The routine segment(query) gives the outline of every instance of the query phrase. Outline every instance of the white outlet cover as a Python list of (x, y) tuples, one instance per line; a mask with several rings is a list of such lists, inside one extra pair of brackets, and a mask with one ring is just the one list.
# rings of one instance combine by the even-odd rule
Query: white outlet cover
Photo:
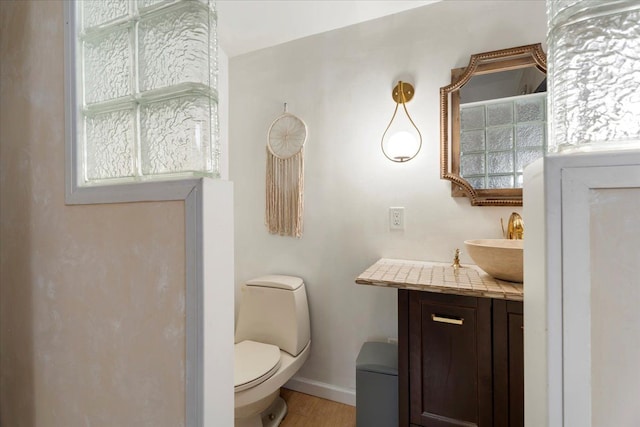
[(405, 220), (404, 207), (389, 207), (389, 230), (404, 230)]

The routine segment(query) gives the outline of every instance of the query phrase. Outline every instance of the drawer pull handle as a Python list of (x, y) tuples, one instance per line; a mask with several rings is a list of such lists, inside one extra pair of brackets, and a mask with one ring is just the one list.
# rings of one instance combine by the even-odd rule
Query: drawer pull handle
[(446, 323), (456, 325), (463, 325), (464, 319), (462, 318), (452, 318), (439, 316), (435, 314), (432, 314), (432, 320), (435, 322)]

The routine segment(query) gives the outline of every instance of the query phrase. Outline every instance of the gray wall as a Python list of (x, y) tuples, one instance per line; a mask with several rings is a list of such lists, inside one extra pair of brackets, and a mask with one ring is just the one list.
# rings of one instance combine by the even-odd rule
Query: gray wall
[(185, 419), (185, 279), (184, 202), (176, 202), (78, 206), (64, 206), (63, 1), (0, 1), (0, 424), (7, 427), (104, 425), (125, 426), (181, 426)]

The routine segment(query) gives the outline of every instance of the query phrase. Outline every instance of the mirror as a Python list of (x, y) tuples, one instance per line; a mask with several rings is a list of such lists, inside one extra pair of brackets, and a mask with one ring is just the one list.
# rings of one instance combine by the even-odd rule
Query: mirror
[(540, 43), (471, 55), (468, 66), (451, 70), (451, 85), (440, 88), (441, 178), (452, 181), (452, 197), (468, 197), (474, 206), (522, 206), (522, 172), (525, 166), (544, 155), (546, 147), (546, 56)]

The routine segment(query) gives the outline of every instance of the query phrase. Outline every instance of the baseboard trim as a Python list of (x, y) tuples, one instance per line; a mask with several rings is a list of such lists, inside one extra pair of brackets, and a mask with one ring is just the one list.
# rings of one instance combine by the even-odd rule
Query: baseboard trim
[(353, 406), (355, 406), (356, 402), (356, 390), (339, 387), (334, 385), (313, 380), (301, 377), (294, 377), (289, 380), (283, 387), (296, 391)]

